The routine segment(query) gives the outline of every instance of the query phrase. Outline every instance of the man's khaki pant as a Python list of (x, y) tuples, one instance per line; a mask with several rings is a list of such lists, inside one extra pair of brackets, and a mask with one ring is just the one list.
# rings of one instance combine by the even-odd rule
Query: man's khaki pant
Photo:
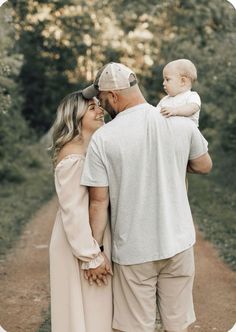
[(119, 331), (132, 332), (152, 332), (156, 331), (156, 314), (158, 306), (162, 321), (165, 330), (174, 331), (182, 331), (196, 320), (193, 306), (192, 291), (194, 276), (194, 264), (193, 247), (184, 251), (170, 258), (162, 260), (127, 266), (124, 265), (114, 264), (114, 276), (113, 280), (114, 302), (114, 311), (113, 328)]

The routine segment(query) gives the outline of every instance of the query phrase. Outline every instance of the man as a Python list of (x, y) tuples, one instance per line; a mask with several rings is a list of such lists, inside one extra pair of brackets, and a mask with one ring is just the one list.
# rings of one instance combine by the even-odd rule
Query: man
[[(84, 97), (88, 99), (97, 96), (102, 107), (108, 111), (113, 120), (101, 128), (93, 135), (87, 154), (81, 183), (90, 187), (90, 220), (94, 236), (101, 246), (107, 218), (107, 209), (110, 200), (112, 239), (112, 257), (114, 264), (113, 286), (114, 290), (114, 311), (113, 328), (120, 331), (135, 332), (155, 332), (156, 308), (157, 302), (165, 330), (170, 332), (184, 332), (195, 319), (192, 296), (192, 289), (194, 274), (193, 246), (195, 242), (195, 233), (185, 185), (186, 168), (191, 173), (208, 173), (213, 165), (207, 151), (207, 143), (192, 120), (181, 117), (165, 118), (152, 106), (146, 102), (138, 86), (136, 77), (133, 71), (120, 63), (110, 63), (99, 70), (93, 85), (83, 90)], [(105, 268), (101, 267), (90, 271), (93, 280), (101, 279), (101, 275), (107, 273)]]

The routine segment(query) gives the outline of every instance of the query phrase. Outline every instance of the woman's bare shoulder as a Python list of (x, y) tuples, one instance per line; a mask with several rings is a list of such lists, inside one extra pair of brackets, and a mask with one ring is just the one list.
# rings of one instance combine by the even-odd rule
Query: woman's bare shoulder
[(83, 145), (73, 142), (69, 142), (71, 143), (67, 143), (60, 151), (57, 157), (57, 164), (61, 161), (68, 156), (72, 155), (76, 155), (76, 154), (84, 156), (85, 154), (84, 148)]

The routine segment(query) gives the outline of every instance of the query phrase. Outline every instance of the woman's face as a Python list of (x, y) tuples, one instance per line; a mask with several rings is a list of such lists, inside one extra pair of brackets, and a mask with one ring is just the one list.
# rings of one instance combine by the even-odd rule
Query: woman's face
[(88, 108), (82, 119), (82, 131), (85, 131), (89, 133), (93, 133), (95, 131), (103, 125), (104, 125), (104, 111), (102, 108), (98, 106), (97, 101), (94, 99), (93, 99), (89, 101), (89, 103)]

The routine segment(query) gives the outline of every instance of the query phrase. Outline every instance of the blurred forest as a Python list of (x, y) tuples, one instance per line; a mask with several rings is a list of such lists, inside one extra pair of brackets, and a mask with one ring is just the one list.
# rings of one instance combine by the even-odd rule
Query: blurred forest
[[(198, 70), (198, 81), (194, 88), (202, 97), (202, 107), (200, 121), (200, 129), (209, 141), (210, 150), (215, 166), (212, 179), (220, 187), (235, 191), (236, 114), (235, 110), (236, 98), (236, 29), (236, 12), (229, 2), (221, 0), (208, 1), (204, 0), (137, 0), (37, 0), (10, 0), (0, 8), (0, 107), (0, 155), (1, 159), (0, 174), (1, 185), (10, 185), (24, 180), (24, 168), (29, 168), (38, 163), (36, 156), (27, 147), (37, 140), (48, 131), (53, 121), (58, 103), (67, 93), (85, 86), (92, 81), (98, 68), (109, 61), (121, 62), (131, 67), (137, 74), (146, 99), (155, 106), (164, 94), (162, 88), (162, 67), (169, 61), (179, 58), (189, 58), (194, 62)], [(234, 203), (230, 201), (231, 207), (235, 209)]]

